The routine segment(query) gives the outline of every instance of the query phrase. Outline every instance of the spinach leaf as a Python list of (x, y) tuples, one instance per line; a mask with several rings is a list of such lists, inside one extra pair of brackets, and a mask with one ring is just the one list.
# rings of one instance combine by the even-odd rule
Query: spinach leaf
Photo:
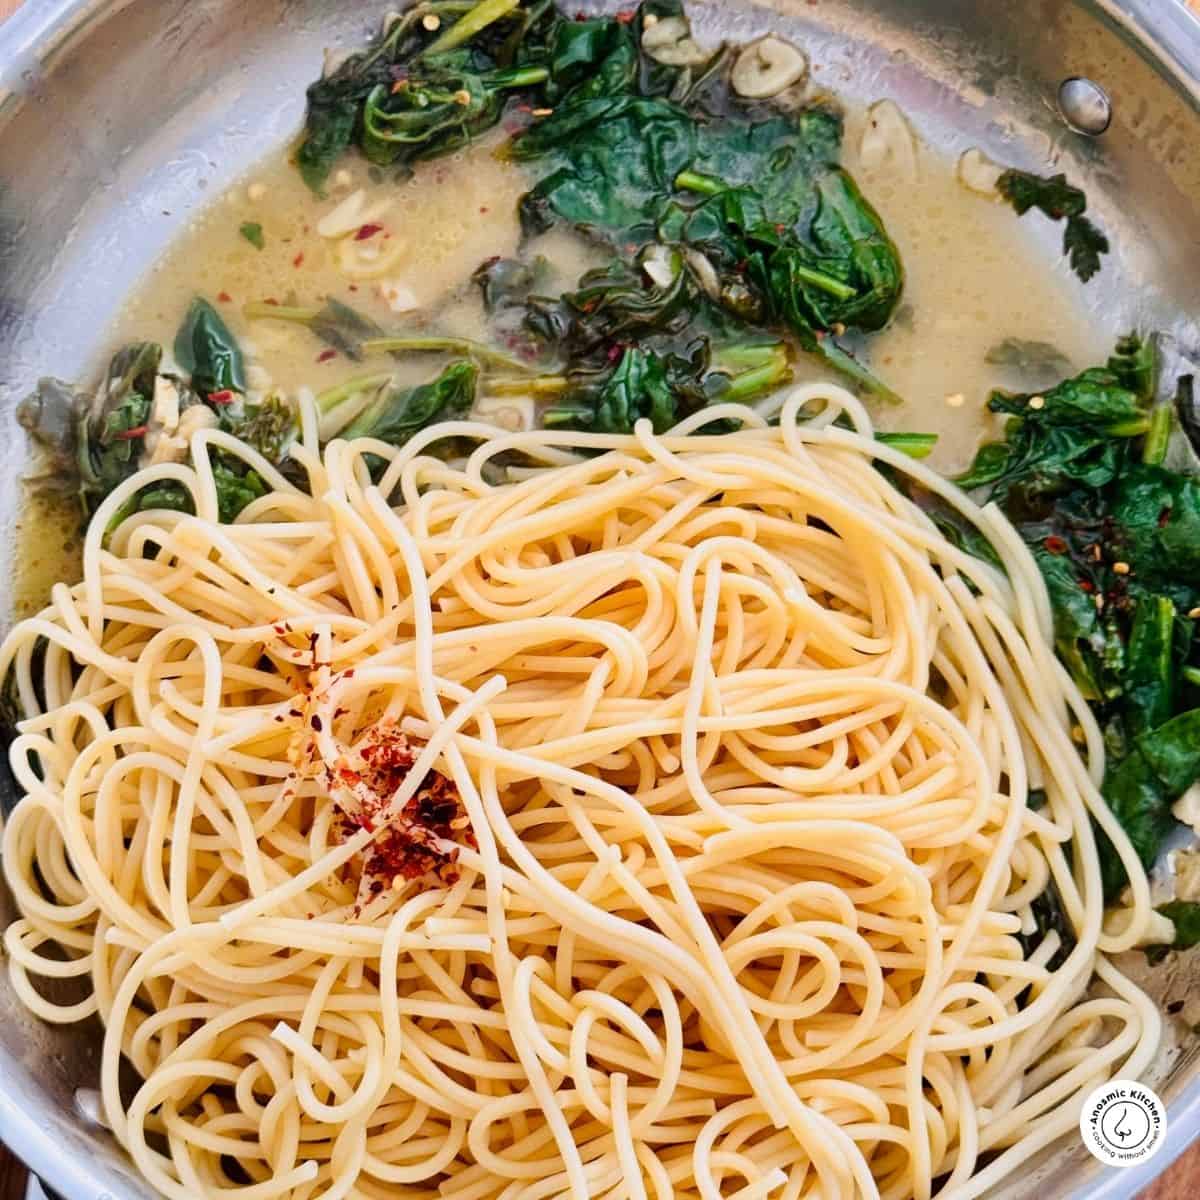
[[(1170, 808), (1178, 797), (1200, 778), (1200, 710), (1192, 710), (1177, 716), (1136, 740), (1130, 753), (1108, 776), (1104, 785), (1104, 796), (1147, 868), (1152, 866), (1162, 843), (1176, 825)], [(1128, 881), (1124, 869), (1107, 839), (1100, 835), (1101, 859), (1106, 898), (1113, 899)]]
[(541, 160), (551, 170), (521, 201), (522, 224), (528, 234), (543, 232), (560, 219), (594, 237), (611, 242), (640, 245), (651, 239), (667, 208), (676, 178), (695, 160), (697, 143), (696, 125), (686, 111), (670, 101), (627, 94), (578, 98), (559, 105), (549, 117), (535, 125), (513, 143), (512, 154), (519, 161)]
[(548, 428), (567, 426), (584, 428), (603, 433), (629, 433), (639, 419), (650, 418), (656, 432), (663, 432), (677, 422), (679, 415), (677, 396), (672, 384), (682, 376), (678, 369), (653, 352), (630, 348), (625, 351), (615, 369), (592, 387), (579, 389), (574, 393), (575, 403), (572, 407), (562, 406), (550, 410), (544, 418)]
[(1017, 377), (1028, 387), (1041, 388), (1049, 387), (1069, 374), (1072, 367), (1070, 359), (1051, 343), (1018, 338), (1006, 338), (988, 350), (984, 358), (988, 364), (1004, 368)]
[[(1058, 653), (1093, 707), (1104, 731), (1109, 763), (1103, 794), (1148, 866), (1175, 824), (1170, 806), (1200, 773), (1200, 698), (1191, 686), (1197, 649), (1196, 622), (1178, 615), (1194, 611), (1200, 598), (1200, 479), (1161, 466), (1164, 433), (1158, 396), (1159, 357), (1157, 339), (1132, 335), (1121, 339), (1109, 361), (1035, 395), (992, 394), (989, 407), (1010, 417), (1003, 439), (984, 446), (959, 484), (980, 490), (1001, 506), (1033, 553), (1050, 595)], [(1111, 898), (1125, 885), (1125, 873), (1108, 839), (1098, 832), (1106, 894)]]
[(534, 292), (540, 290), (550, 270), (549, 260), (537, 255), (531, 262), (516, 259), (494, 258), (483, 263), (472, 275), (472, 280), (480, 287), (486, 311), (492, 314), (504, 309), (522, 307)]
[(56, 379), (48, 377), (40, 379), (34, 392), (19, 403), (17, 410), (17, 420), (30, 435), (41, 452), (43, 470), (33, 482), (37, 487), (51, 492), (72, 493), (78, 489), (77, 433), (80, 414), (88, 408), (90, 398), (79, 392), (71, 385)]
[(451, 152), (498, 123), (508, 94), (533, 89), (549, 80), (548, 45), (563, 21), (552, 5), (536, 0), (482, 0), (467, 10), (452, 0), (429, 0), (392, 19), (381, 36), (362, 52), (353, 55), (309, 88), (305, 136), (296, 158), (308, 186), (320, 194), (336, 161), (355, 144), (378, 165), (405, 164)]
[(586, 273), (577, 290), (556, 300), (534, 296), (526, 302), (525, 328), (537, 344), (564, 357), (563, 399), (544, 415), (547, 425), (629, 433), (638, 419), (649, 417), (660, 432), (691, 413), (718, 401), (746, 401), (768, 392), (790, 378), (791, 368), (785, 345), (765, 332), (746, 328), (709, 300), (692, 266), (678, 247), (650, 246), (633, 266), (619, 260), (607, 268)]
[(350, 306), (330, 296), (323, 307), (309, 323), (310, 330), (324, 342), (354, 361), (360, 361), (364, 356), (361, 343), (385, 335), (382, 328)]
[(205, 398), (224, 393), (244, 393), (246, 389), (244, 360), (238, 343), (215, 308), (199, 296), (192, 303), (176, 338), (174, 347), (176, 360), (190, 376), (193, 389)]
[(1175, 927), (1175, 939), (1172, 945), (1173, 949), (1188, 949), (1200, 944), (1200, 904), (1183, 901), (1173, 901), (1159, 907), (1158, 912), (1170, 919)]
[(1200, 588), (1200, 479), (1174, 472), (1159, 466), (1136, 463), (1123, 472), (1114, 492), (1112, 503), (1113, 538), (1124, 558), (1143, 582), (1167, 588), (1181, 584), (1193, 589)]
[(1177, 687), (1175, 641), (1176, 609), (1169, 597), (1143, 593), (1134, 602), (1134, 614), (1125, 657), (1126, 665), (1122, 687), (1126, 725), (1132, 735), (1138, 736), (1165, 724), (1174, 712)]
[(1018, 936), (1027, 959), (1043, 942), (1049, 933), (1058, 933), (1060, 944), (1045, 966), (1051, 971), (1058, 970), (1071, 954), (1077, 943), (1076, 933), (1066, 913), (1058, 887), (1051, 878), (1043, 892), (1033, 900), (1030, 906), (1036, 927), (1035, 932)]
[(342, 439), (374, 438), (400, 447), (415, 433), (434, 422), (459, 419), (468, 415), (474, 403), (479, 370), (472, 362), (460, 361), (450, 364), (434, 381), (411, 388), (400, 388), (390, 385), (383, 387), (375, 399), (337, 435)]
[(274, 320), (307, 326), (316, 337), (353, 361), (360, 361), (365, 355), (363, 343), (386, 336), (385, 331), (375, 322), (344, 302), (330, 295), (321, 307), (305, 307), (292, 304), (282, 305), (265, 302), (252, 302), (245, 305), (243, 311), (249, 320)]
[(1035, 207), (1053, 221), (1066, 221), (1064, 232), (1064, 253), (1068, 256), (1072, 268), (1082, 281), (1087, 282), (1100, 270), (1101, 257), (1109, 251), (1109, 243), (1105, 236), (1085, 214), (1088, 202), (1083, 191), (1069, 184), (1063, 174), (1045, 177), (1010, 168), (1001, 175), (997, 184), (1000, 193), (1020, 216)]
[(246, 469), (237, 460), (223, 456), (214, 456), (213, 471), (217, 494), (220, 522), (232, 523), (251, 502), (267, 494), (270, 489), (256, 472)]
[(260, 403), (239, 402), (219, 409), (220, 427), (256, 450), (274, 465), (279, 465), (287, 455), (287, 451), (297, 434), (296, 416), (291, 406), (277, 396), (269, 396)]
[(85, 512), (90, 514), (109, 493), (137, 471), (162, 356), (161, 347), (154, 343), (136, 343), (119, 350), (111, 361), (106, 378), (90, 403), (77, 412), (75, 433), (76, 465)]

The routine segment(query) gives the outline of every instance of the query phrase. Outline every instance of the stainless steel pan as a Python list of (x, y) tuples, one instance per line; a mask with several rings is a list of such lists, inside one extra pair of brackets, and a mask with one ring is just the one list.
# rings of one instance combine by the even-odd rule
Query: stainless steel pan
[[(387, 0), (30, 0), (0, 32), (0, 497), (0, 554), (9, 555), (26, 445), (11, 415), (19, 398), (40, 374), (83, 375), (104, 348), (107, 323), (128, 288), (210, 196), (297, 129), (305, 84), (318, 72), (326, 45), (355, 44), (377, 25)], [(1051, 160), (1086, 183), (1090, 200), (1117, 248), (1112, 263), (1088, 291), (1098, 320), (1113, 330), (1139, 323), (1169, 329), (1193, 356), (1200, 346), (1193, 318), (1200, 317), (1200, 24), (1175, 0), (878, 0), (712, 0), (693, 9), (700, 29), (747, 38), (771, 27), (807, 47), (835, 91), (864, 100), (893, 97), (926, 137), (952, 154), (978, 144), (999, 160), (1043, 170)], [(3, 978), (0, 982), (0, 1137), (68, 1200), (133, 1200), (150, 1195), (76, 1094), (96, 1081), (95, 1037), (49, 1029), (27, 1018)], [(1132, 1196), (1200, 1131), (1200, 1057), (1183, 1021), (1200, 1022), (1200, 988), (1195, 1011), (1184, 1007), (1159, 1067), (1156, 1083), (1171, 1107), (1166, 1147), (1153, 1161), (1123, 1172), (1101, 1171), (1076, 1142), (1051, 1148), (1010, 1194), (1114, 1198)], [(1061, 80), (1077, 74), (1102, 82), (1115, 103), (1112, 127), (1096, 141), (1070, 132), (1053, 104)], [(1154, 989), (1164, 1000), (1185, 999), (1195, 975), (1187, 962), (1157, 973)], [(0, 897), (0, 924), (10, 920), (8, 897)]]

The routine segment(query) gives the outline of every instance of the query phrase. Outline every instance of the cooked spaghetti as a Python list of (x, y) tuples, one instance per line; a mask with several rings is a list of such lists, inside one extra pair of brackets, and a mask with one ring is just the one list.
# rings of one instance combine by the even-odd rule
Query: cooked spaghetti
[[(4, 867), (23, 914), (6, 936), (14, 980), (29, 1007), (49, 1021), (103, 1020), (106, 1119), (149, 1180), (168, 1197), (652, 1198), (972, 1197), (1004, 1178), (1075, 1122), (1083, 1094), (1116, 1072), (1137, 1076), (1157, 1049), (1160, 1016), (1106, 957), (1137, 942), (1151, 916), (1145, 873), (1097, 790), (1104, 754), (1095, 721), (1051, 650), (1047, 596), (1032, 559), (1005, 521), (875, 438), (860, 405), (837, 387), (793, 390), (776, 421), (733, 407), (710, 409), (664, 437), (534, 433), (492, 437), (456, 466), (428, 454), (434, 441), (494, 433), (469, 423), (428, 429), (400, 451), (369, 440), (318, 447), (313, 413), (295, 457), (310, 476), (311, 496), (225, 433), (197, 431), (190, 466), (153, 466), (112, 493), (89, 527), (83, 578), (4, 643), (27, 714), (12, 757), (26, 795), (5, 828)], [(275, 489), (222, 527), (206, 453), (213, 447), (244, 457)], [(956, 550), (895, 480), (935, 492), (992, 541), (1005, 572)], [(1106, 933), (1093, 822), (1114, 841), (1132, 881), (1129, 916)], [(198, 513), (143, 512), (104, 535), (128, 494), (167, 478), (189, 487)], [(1075, 935), (1032, 938), (1030, 904), (1053, 884)], [(714, 435), (701, 425), (738, 414), (741, 431)], [(82, 985), (81, 998), (48, 998), (57, 979)], [(141, 1082), (124, 1093), (117, 1077), (125, 1055)]]

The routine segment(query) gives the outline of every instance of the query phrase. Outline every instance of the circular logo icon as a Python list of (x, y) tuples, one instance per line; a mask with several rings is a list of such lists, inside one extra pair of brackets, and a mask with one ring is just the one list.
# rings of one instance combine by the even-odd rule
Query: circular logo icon
[(1080, 1117), (1080, 1131), (1083, 1142), (1094, 1157), (1107, 1165), (1118, 1167), (1131, 1166), (1149, 1159), (1161, 1146), (1166, 1131), (1166, 1113), (1162, 1101), (1150, 1088), (1133, 1080), (1115, 1079), (1096, 1088), (1086, 1099)]

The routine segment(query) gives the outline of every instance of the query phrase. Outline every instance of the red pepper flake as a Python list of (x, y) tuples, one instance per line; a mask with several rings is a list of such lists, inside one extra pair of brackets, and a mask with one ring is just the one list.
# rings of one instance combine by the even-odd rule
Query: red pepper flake
[(122, 441), (131, 441), (143, 437), (147, 432), (149, 428), (145, 425), (142, 425), (114, 434), (114, 439)]
[(337, 357), (337, 352), (333, 349), (327, 349), (319, 354), (316, 360), (318, 364), (326, 363)]
[(480, 214), (487, 214), (490, 210), (488, 206), (485, 205), (480, 207)]
[(776, 233), (780, 235), (785, 234), (787, 230), (787, 226), (783, 223), (776, 223), (775, 228)]
[(632, 9), (622, 9), (616, 15), (616, 20), (622, 24), (630, 24), (636, 19), (636, 10)]
[(368, 240), (383, 231), (384, 227), (380, 224), (373, 223), (369, 223), (361, 226), (355, 235), (355, 241), (362, 241)]
[(1163, 508), (1159, 515), (1157, 524), (1160, 529), (1165, 528), (1170, 522), (1172, 510), (1170, 506)]
[(228, 303), (232, 302), (232, 297), (227, 291), (223, 291), (218, 294), (218, 300), (223, 303)]
[(280, 302), (274, 298), (267, 298), (264, 302), (265, 304), (273, 306), (279, 306)]
[(219, 405), (228, 405), (233, 403), (235, 396), (234, 392), (230, 390), (224, 390), (209, 394), (207, 398), (209, 403)]
[(297, 268), (301, 267), (304, 261), (304, 252), (302, 251), (297, 254), (293, 260), (293, 266)]
[(1050, 554), (1059, 555), (1065, 554), (1068, 548), (1064, 539), (1056, 535), (1050, 535), (1044, 539), (1044, 547)]
[(1079, 580), (1079, 588), (1086, 593), (1090, 594), (1095, 592), (1095, 587), (1089, 580)]
[(349, 284), (349, 290), (353, 293), (357, 293), (359, 290), (359, 286), (356, 284)]

